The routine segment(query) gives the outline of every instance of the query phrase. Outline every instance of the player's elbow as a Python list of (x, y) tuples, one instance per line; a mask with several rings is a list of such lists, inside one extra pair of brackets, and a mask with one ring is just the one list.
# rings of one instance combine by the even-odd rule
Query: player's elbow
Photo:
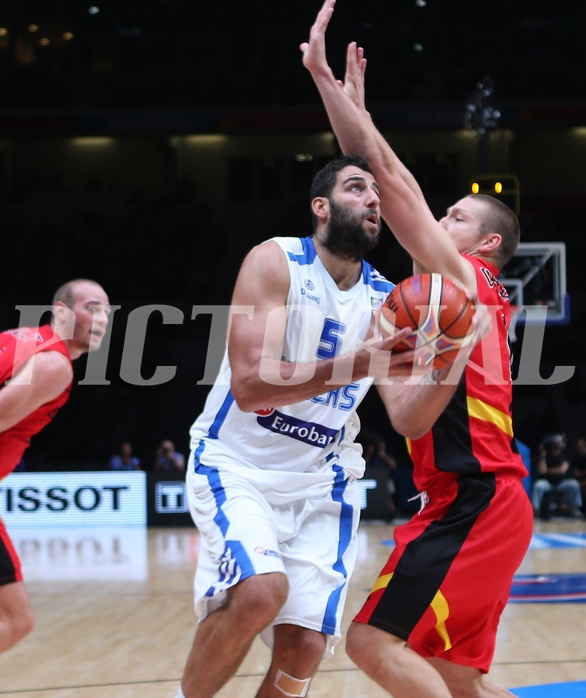
[(391, 420), (393, 428), (397, 433), (404, 437), (412, 440), (420, 438), (428, 432), (432, 425), (428, 420), (424, 419), (417, 415), (411, 415), (404, 414), (400, 415), (394, 415)]
[(233, 376), (231, 382), (231, 393), (238, 408), (244, 412), (253, 412), (267, 407), (264, 397), (264, 392), (258, 382), (242, 377), (237, 378)]
[(235, 398), (235, 402), (237, 406), (241, 411), (246, 413), (255, 412), (258, 408), (253, 400), (239, 399)]
[(241, 383), (240, 382), (232, 381), (231, 386), (231, 393), (238, 408), (244, 412), (253, 412), (255, 409), (254, 393)]
[(403, 437), (411, 439), (420, 438), (430, 429), (432, 425), (421, 406), (414, 408), (401, 394), (385, 392), (382, 388), (378, 388), (384, 403), (388, 417), (394, 430)]

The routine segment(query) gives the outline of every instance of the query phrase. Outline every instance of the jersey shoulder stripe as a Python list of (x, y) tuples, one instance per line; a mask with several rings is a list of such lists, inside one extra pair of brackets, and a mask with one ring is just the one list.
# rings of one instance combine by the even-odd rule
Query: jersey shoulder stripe
[(300, 266), (313, 264), (317, 255), (313, 241), (311, 237), (299, 238), (299, 241), (301, 243), (302, 251), (299, 255), (291, 251), (287, 251), (287, 257), (293, 262), (297, 262)]
[(370, 263), (363, 261), (363, 282), (375, 290), (381, 292), (390, 293), (396, 285), (387, 280), (382, 274), (372, 267)]

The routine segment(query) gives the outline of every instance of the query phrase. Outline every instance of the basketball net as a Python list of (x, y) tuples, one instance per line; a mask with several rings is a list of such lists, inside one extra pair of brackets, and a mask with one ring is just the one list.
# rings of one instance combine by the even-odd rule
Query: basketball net
[(517, 341), (516, 328), (519, 317), (522, 311), (522, 306), (510, 304), (510, 324), (508, 330), (508, 336), (511, 343)]

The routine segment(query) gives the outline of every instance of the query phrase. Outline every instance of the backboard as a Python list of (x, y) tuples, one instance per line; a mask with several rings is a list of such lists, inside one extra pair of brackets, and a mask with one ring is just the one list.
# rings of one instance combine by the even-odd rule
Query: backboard
[[(570, 310), (566, 284), (566, 247), (564, 242), (542, 242), (538, 243), (520, 243), (515, 254), (503, 268), (498, 278), (508, 290), (512, 308), (523, 310), (527, 310), (528, 306), (543, 306), (547, 308), (546, 323), (551, 324), (568, 324), (570, 320)], [(530, 323), (534, 321), (530, 310), (519, 313), (518, 322)], [(542, 315), (538, 314), (537, 322), (542, 322)]]

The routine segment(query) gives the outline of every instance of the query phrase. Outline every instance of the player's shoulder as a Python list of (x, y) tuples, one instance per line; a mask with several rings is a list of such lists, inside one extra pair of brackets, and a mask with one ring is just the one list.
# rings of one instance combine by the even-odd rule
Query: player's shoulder
[(286, 237), (273, 237), (253, 247), (246, 257), (244, 266), (248, 269), (252, 268), (265, 276), (287, 274), (287, 266), (294, 266), (299, 265), (305, 267), (312, 264), (317, 257), (317, 253), (312, 238)]
[(73, 370), (70, 358), (60, 351), (55, 349), (50, 349), (37, 353), (31, 360), (35, 360), (35, 371), (42, 371), (48, 375), (65, 377), (72, 376)]
[(260, 243), (251, 248), (244, 259), (243, 269), (253, 269), (255, 273), (270, 274), (275, 268), (281, 268), (285, 263), (284, 249), (278, 244), (277, 239), (274, 238)]
[(288, 287), (289, 274), (285, 257), (282, 250), (274, 241), (270, 240), (257, 245), (250, 250), (243, 261), (236, 283), (232, 302), (239, 304), (253, 300), (257, 302), (259, 298), (265, 296), (270, 297), (281, 294), (285, 294)]
[(317, 252), (312, 237), (274, 237), (266, 241), (266, 244), (270, 244), (275, 245), (284, 252), (287, 257), (293, 261), (298, 261), (304, 264), (310, 263), (317, 257)]
[(52, 350), (37, 353), (27, 359), (10, 382), (16, 386), (23, 385), (30, 385), (33, 389), (31, 396), (39, 405), (56, 398), (71, 385), (73, 378), (73, 370), (70, 359), (60, 352)]
[(37, 362), (34, 367), (33, 380), (38, 383), (39, 388), (44, 390), (48, 399), (57, 397), (71, 385), (73, 378), (73, 370), (71, 362), (65, 355), (57, 351), (46, 351), (36, 355), (35, 359)]

